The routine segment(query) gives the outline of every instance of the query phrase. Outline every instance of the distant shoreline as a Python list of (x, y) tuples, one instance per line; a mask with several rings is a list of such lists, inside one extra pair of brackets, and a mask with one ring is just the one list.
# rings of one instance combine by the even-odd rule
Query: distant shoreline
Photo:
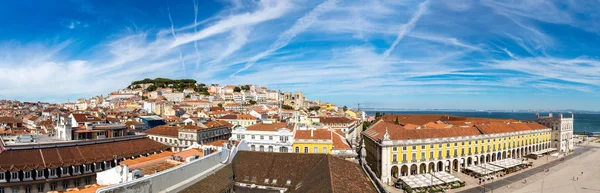
[(410, 112), (412, 111), (417, 112), (490, 112), (495, 113), (493, 112), (502, 113), (566, 113), (587, 114), (600, 114), (600, 112), (594, 111), (571, 110), (541, 110), (537, 111), (531, 110), (484, 110), (462, 109), (396, 109), (376, 108), (362, 108), (363, 111), (368, 112)]

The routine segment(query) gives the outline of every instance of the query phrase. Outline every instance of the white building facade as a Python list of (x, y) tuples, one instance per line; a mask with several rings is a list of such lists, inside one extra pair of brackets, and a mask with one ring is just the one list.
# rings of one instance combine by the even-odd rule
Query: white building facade
[(265, 122), (246, 127), (237, 127), (232, 130), (232, 137), (229, 139), (238, 141), (245, 140), (252, 151), (277, 152), (292, 152), (292, 145), (294, 142), (294, 124), (280, 123), (275, 123)]
[(536, 114), (537, 122), (548, 127), (552, 129), (552, 147), (558, 149), (560, 152), (565, 153), (569, 152), (573, 150), (573, 128), (574, 114), (571, 114), (571, 117), (564, 117), (563, 114), (560, 114), (559, 117), (553, 117), (552, 112), (547, 116), (539, 116), (539, 114)]

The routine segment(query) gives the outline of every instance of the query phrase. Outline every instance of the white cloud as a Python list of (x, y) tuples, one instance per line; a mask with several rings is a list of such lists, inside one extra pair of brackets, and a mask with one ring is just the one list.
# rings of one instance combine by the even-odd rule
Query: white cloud
[(390, 54), (398, 44), (404, 37), (404, 36), (412, 30), (416, 24), (416, 23), (420, 18), (427, 10), (428, 4), (429, 4), (429, 0), (427, 0), (419, 4), (418, 10), (413, 14), (414, 15), (410, 18), (409, 22), (401, 26), (400, 30), (399, 30), (396, 38), (392, 45), (384, 52), (383, 56), (384, 58), (389, 56)]
[(268, 49), (256, 55), (249, 60), (245, 65), (245, 66), (230, 76), (233, 76), (241, 72), (246, 70), (259, 60), (263, 58), (268, 56), (275, 51), (284, 47), (295, 37), (300, 33), (301, 33), (309, 27), (316, 21), (320, 15), (334, 8), (339, 0), (327, 0), (320, 4), (302, 18), (298, 19), (292, 27), (280, 34), (278, 38), (274, 43), (270, 45)]

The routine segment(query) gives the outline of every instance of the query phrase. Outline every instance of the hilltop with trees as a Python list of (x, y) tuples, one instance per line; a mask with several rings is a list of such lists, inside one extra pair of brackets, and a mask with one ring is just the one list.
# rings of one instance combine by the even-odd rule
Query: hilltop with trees
[(195, 92), (198, 92), (202, 94), (208, 95), (208, 89), (204, 83), (196, 84), (197, 80), (189, 79), (180, 79), (158, 78), (153, 79), (147, 78), (142, 80), (133, 81), (129, 87), (129, 88), (133, 89), (138, 88), (142, 88), (142, 85), (149, 84), (149, 86), (145, 89), (148, 91), (153, 91), (159, 88), (171, 88), (175, 90), (180, 92), (188, 88), (193, 88)]

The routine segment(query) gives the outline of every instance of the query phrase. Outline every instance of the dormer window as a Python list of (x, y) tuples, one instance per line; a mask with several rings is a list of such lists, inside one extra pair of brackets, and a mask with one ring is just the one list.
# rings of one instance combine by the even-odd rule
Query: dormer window
[(45, 178), (44, 174), (44, 170), (36, 170), (36, 179), (43, 179)]
[(95, 167), (94, 171), (101, 171), (102, 169), (102, 163), (94, 163)]
[(62, 167), (61, 169), (62, 173), (61, 171), (61, 176), (69, 176), (69, 168), (67, 167)]
[(272, 184), (276, 184), (277, 183), (277, 179), (273, 179), (272, 182)]
[(72, 166), (73, 170), (73, 174), (76, 175), (74, 174), (79, 174), (80, 172), (80, 166)]
[(0, 182), (6, 182), (5, 173), (4, 172), (0, 172)]
[(91, 164), (85, 164), (84, 167), (84, 173), (88, 173), (91, 172)]
[(58, 168), (54, 168), (56, 169), (48, 169), (49, 171), (49, 178), (52, 178), (57, 176), (57, 172)]
[(26, 180), (31, 180), (32, 178), (31, 171), (23, 171), (24, 179), (23, 177), (24, 182)]
[(19, 181), (18, 172), (19, 171), (14, 171), (16, 172), (10, 172), (11, 174), (11, 181)]
[(291, 180), (287, 180), (286, 183), (287, 186), (291, 186)]

